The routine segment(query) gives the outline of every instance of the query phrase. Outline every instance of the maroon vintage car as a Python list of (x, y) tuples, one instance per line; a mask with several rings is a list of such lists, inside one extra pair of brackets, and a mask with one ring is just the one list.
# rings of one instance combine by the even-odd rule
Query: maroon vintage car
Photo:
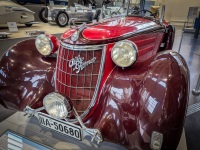
[(104, 19), (97, 23), (72, 27), (64, 33), (63, 33), (59, 41), (54, 35), (40, 35), (35, 39), (30, 39), (16, 44), (7, 51), (0, 60), (0, 98), (1, 102), (5, 107), (23, 110), (29, 115), (37, 117), (41, 125), (45, 127), (70, 137), (82, 141), (87, 135), (94, 144), (100, 145), (105, 142), (111, 142), (132, 150), (141, 149), (152, 149), (157, 150), (161, 149), (172, 150), (176, 149), (181, 136), (187, 107), (189, 84), (189, 70), (183, 57), (176, 52), (171, 50), (173, 45), (175, 30), (173, 26), (166, 23), (163, 19), (163, 12), (159, 20), (151, 16), (144, 16), (147, 11), (143, 10), (136, 13), (142, 15), (136, 15), (126, 8), (127, 13)]

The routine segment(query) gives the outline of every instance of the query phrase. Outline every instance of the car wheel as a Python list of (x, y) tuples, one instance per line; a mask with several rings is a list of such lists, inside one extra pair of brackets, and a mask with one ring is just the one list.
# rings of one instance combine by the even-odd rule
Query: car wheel
[(47, 17), (47, 13), (45, 12), (46, 10), (47, 9), (43, 8), (39, 11), (38, 15), (41, 21), (45, 23), (49, 22), (48, 21)]
[(57, 25), (61, 27), (63, 27), (67, 26), (69, 20), (68, 16), (66, 12), (59, 12), (56, 17), (55, 20)]
[(28, 2), (19, 1), (16, 2), (21, 5), (24, 5)]
[(33, 25), (31, 24), (24, 24), (28, 27), (31, 27)]

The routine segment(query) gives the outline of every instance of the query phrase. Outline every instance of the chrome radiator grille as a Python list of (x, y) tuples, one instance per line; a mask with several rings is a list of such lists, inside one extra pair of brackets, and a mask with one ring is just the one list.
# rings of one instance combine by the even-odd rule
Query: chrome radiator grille
[[(79, 114), (80, 115), (82, 115), (87, 112), (88, 108), (92, 106), (96, 98), (101, 78), (102, 74), (103, 67), (104, 61), (104, 57), (102, 51), (104, 51), (102, 47), (95, 50), (81, 49), (83, 50), (75, 50), (72, 48), (64, 46), (61, 46), (58, 53), (56, 71), (56, 90), (61, 93), (64, 94), (72, 100), (73, 105)], [(87, 65), (78, 72), (78, 69), (74, 67), (76, 66), (71, 66), (69, 65), (73, 62), (71, 60), (75, 59), (76, 58), (82, 58), (82, 62), (87, 62), (94, 59), (95, 57), (95, 61)]]

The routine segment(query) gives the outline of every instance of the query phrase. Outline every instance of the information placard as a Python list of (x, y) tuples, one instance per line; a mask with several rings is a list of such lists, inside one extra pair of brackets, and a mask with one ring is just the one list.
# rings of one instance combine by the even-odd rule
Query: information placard
[(16, 22), (7, 22), (8, 27), (10, 32), (18, 32), (18, 30)]

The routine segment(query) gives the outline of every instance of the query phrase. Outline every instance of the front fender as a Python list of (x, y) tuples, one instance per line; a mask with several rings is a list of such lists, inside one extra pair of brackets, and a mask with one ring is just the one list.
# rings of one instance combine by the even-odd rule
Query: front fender
[(123, 145), (130, 149), (150, 149), (150, 145), (151, 135), (154, 130), (163, 134), (163, 144), (162, 149), (176, 149), (181, 136), (186, 111), (189, 92), (189, 70), (183, 58), (177, 53), (173, 51), (166, 51), (159, 53), (154, 57), (141, 64), (136, 64), (131, 68), (126, 69), (116, 68), (109, 77), (103, 88), (100, 98), (100, 102), (91, 118), (87, 122), (87, 126), (92, 127), (99, 128), (101, 131), (105, 140), (112, 141)]
[(0, 61), (0, 100), (9, 108), (13, 108), (23, 110), (27, 104), (28, 105), (34, 108), (41, 107), (43, 97), (48, 93), (54, 91), (53, 76), (56, 64), (56, 58), (48, 57), (43, 57), (37, 50), (35, 46), (35, 39), (31, 39), (19, 43), (10, 48), (2, 57)]

